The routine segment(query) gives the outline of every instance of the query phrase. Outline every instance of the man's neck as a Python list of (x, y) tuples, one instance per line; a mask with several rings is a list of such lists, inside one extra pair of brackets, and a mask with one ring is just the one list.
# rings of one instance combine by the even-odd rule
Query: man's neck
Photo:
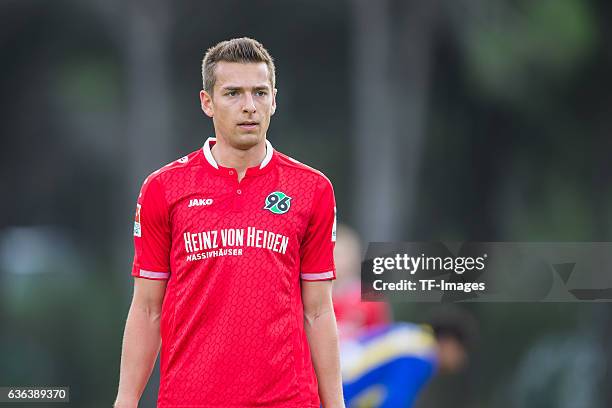
[(246, 173), (246, 170), (250, 167), (255, 167), (261, 164), (266, 155), (266, 145), (265, 140), (247, 150), (243, 150), (235, 148), (225, 142), (221, 138), (217, 138), (216, 143), (212, 146), (211, 151), (213, 157), (218, 164), (224, 167), (233, 168), (237, 171), (239, 181), (243, 178)]

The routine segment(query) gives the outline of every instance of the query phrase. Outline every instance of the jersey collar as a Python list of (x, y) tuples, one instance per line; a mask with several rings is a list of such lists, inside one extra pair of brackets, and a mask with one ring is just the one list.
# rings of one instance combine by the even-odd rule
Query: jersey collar
[[(203, 148), (202, 148), (204, 156), (207, 162), (215, 169), (219, 170), (224, 173), (228, 173), (228, 170), (234, 170), (222, 166), (217, 163), (214, 158), (211, 151), (212, 146), (216, 143), (217, 139), (213, 137), (209, 137), (205, 142)], [(263, 160), (259, 166), (253, 167), (247, 169), (247, 175), (253, 175), (257, 173), (261, 173), (266, 170), (270, 167), (269, 165), (273, 158), (274, 154), (274, 150), (270, 142), (266, 138), (266, 154)], [(229, 173), (231, 175), (234, 173)]]

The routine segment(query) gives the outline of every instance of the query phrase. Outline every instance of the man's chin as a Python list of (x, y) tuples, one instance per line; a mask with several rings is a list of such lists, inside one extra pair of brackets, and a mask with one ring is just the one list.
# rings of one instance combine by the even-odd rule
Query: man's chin
[(264, 139), (264, 137), (258, 134), (254, 133), (247, 133), (243, 134), (237, 135), (230, 140), (231, 145), (235, 148), (242, 150), (248, 150), (262, 142)]

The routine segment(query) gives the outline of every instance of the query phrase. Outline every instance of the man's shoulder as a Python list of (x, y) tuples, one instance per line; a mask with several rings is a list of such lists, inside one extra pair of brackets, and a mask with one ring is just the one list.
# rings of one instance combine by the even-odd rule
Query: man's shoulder
[(321, 171), (303, 163), (283, 153), (276, 151), (278, 157), (278, 161), (279, 165), (284, 167), (295, 171), (304, 175), (309, 175), (317, 179), (321, 182), (331, 184), (331, 182), (327, 176)]
[(185, 170), (195, 166), (199, 166), (201, 164), (199, 158), (200, 148), (186, 155), (172, 161), (168, 163), (149, 174), (145, 180), (145, 184), (150, 182), (156, 178), (158, 182), (164, 180), (166, 175), (171, 174), (177, 171)]

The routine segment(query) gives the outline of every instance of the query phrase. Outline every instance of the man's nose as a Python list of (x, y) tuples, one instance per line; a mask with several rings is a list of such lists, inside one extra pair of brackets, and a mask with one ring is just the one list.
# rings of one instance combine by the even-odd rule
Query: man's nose
[(251, 113), (255, 113), (256, 109), (253, 96), (249, 93), (245, 93), (245, 97), (244, 101), (243, 110), (245, 112)]

